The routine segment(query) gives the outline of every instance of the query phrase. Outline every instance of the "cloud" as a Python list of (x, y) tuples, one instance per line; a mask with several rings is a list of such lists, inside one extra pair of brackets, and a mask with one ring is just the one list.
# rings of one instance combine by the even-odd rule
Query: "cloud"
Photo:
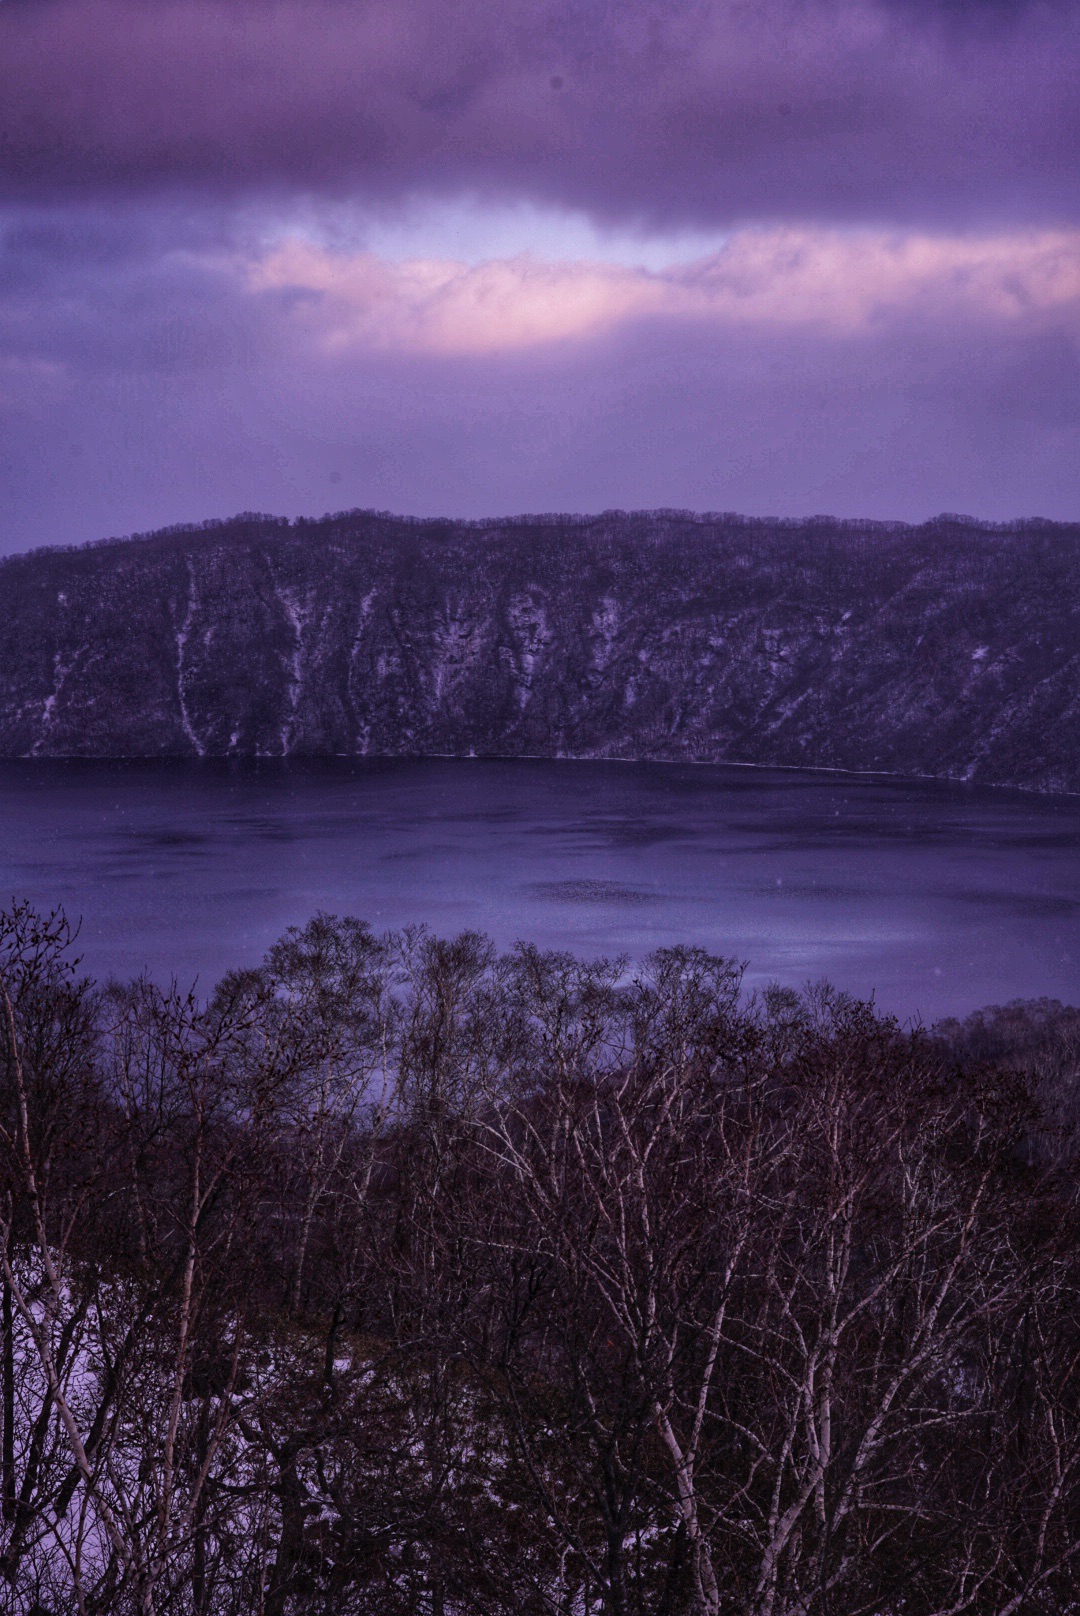
[(1075, 4), (931, 6), (893, 0), (749, 0), (741, 5), (682, 0), (597, 5), (590, 0), (7, 0), (0, 8), (0, 181), (12, 197), (193, 190), (351, 195), (385, 203), (415, 193), (531, 197), (612, 219), (711, 224), (778, 218), (920, 223), (1077, 219), (1080, 128), (1074, 69), (1080, 54), (1080, 12)]
[(664, 505), (774, 513), (924, 518), (946, 508), (999, 518), (1025, 514), (1074, 516), (1080, 496), (1080, 344), (1077, 329), (1077, 233), (1064, 230), (984, 234), (756, 228), (733, 232), (723, 252), (660, 272), (624, 264), (496, 257), (478, 262), (403, 263), (286, 234), (285, 239), (163, 205), (99, 212), (88, 206), (10, 213), (0, 231), (0, 548), (74, 541), (249, 508), (299, 514), (358, 505), (444, 515)]
[(330, 355), (355, 347), (466, 355), (490, 354), (590, 338), (633, 320), (677, 320), (761, 328), (802, 326), (849, 334), (904, 314), (924, 319), (1010, 320), (1046, 317), (1076, 324), (1080, 315), (1080, 231), (1062, 230), (991, 236), (937, 236), (863, 230), (859, 232), (787, 228), (736, 231), (719, 254), (662, 272), (603, 262), (546, 263), (529, 254), (475, 264), (422, 258), (390, 264), (367, 252), (333, 251), (300, 239), (288, 240), (245, 269), (253, 291), (280, 295), (284, 317), (308, 332), (315, 346)]
[(322, 0), (0, 0), (0, 548), (81, 538), (249, 507), (297, 513), (353, 504), (456, 514), (660, 504), (920, 518), (951, 507), (989, 516), (1075, 514), (1080, 493), (1080, 99), (1080, 0)]

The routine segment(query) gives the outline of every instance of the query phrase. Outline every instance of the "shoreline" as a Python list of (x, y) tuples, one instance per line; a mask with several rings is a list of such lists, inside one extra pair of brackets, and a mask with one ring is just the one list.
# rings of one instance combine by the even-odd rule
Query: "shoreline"
[(126, 765), (179, 764), (194, 765), (368, 763), (421, 763), (425, 762), (591, 764), (652, 768), (735, 769), (800, 776), (826, 775), (860, 781), (882, 780), (900, 784), (936, 784), (963, 787), (973, 791), (1012, 792), (1039, 799), (1077, 801), (1080, 792), (1058, 787), (1049, 789), (1012, 782), (979, 780), (966, 776), (912, 773), (879, 769), (853, 769), (832, 765), (799, 765), (726, 759), (670, 758), (531, 753), (467, 752), (321, 753), (229, 753), (196, 755), (189, 753), (110, 753), (37, 755), (0, 755), (0, 765)]

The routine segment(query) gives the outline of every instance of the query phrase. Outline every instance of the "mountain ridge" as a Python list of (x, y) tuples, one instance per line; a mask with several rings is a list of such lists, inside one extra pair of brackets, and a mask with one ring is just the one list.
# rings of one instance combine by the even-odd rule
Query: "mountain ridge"
[(475, 755), (671, 759), (925, 775), (1061, 791), (1080, 791), (1080, 526), (1033, 519), (996, 525), (948, 515), (920, 525), (824, 518), (770, 519), (665, 510), (454, 521), (355, 511), (293, 521), (246, 512), (235, 518), (11, 556), (0, 562), (0, 756), (15, 757), (371, 755)]

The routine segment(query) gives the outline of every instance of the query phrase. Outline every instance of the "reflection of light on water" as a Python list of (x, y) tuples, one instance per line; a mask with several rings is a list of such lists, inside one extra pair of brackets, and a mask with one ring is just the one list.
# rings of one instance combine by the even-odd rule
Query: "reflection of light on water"
[(613, 880), (579, 878), (554, 881), (536, 881), (523, 885), (519, 890), (525, 895), (544, 901), (572, 904), (638, 904), (671, 901), (670, 894), (638, 889), (621, 882)]

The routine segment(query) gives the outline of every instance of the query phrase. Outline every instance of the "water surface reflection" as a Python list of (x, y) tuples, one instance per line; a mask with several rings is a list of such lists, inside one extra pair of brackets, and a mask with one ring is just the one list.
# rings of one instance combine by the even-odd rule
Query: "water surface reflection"
[(478, 927), (507, 947), (520, 937), (582, 953), (642, 954), (659, 945), (686, 940), (745, 960), (753, 983), (775, 978), (798, 985), (823, 975), (904, 1015), (932, 1018), (1023, 994), (1080, 998), (1080, 799), (1050, 799), (943, 784), (684, 765), (459, 761), (23, 762), (0, 764), (0, 891), (82, 916), (81, 951), (93, 971), (212, 980), (231, 965), (254, 962), (281, 930), (321, 908), (361, 915), (380, 928), (424, 921), (441, 932)]

